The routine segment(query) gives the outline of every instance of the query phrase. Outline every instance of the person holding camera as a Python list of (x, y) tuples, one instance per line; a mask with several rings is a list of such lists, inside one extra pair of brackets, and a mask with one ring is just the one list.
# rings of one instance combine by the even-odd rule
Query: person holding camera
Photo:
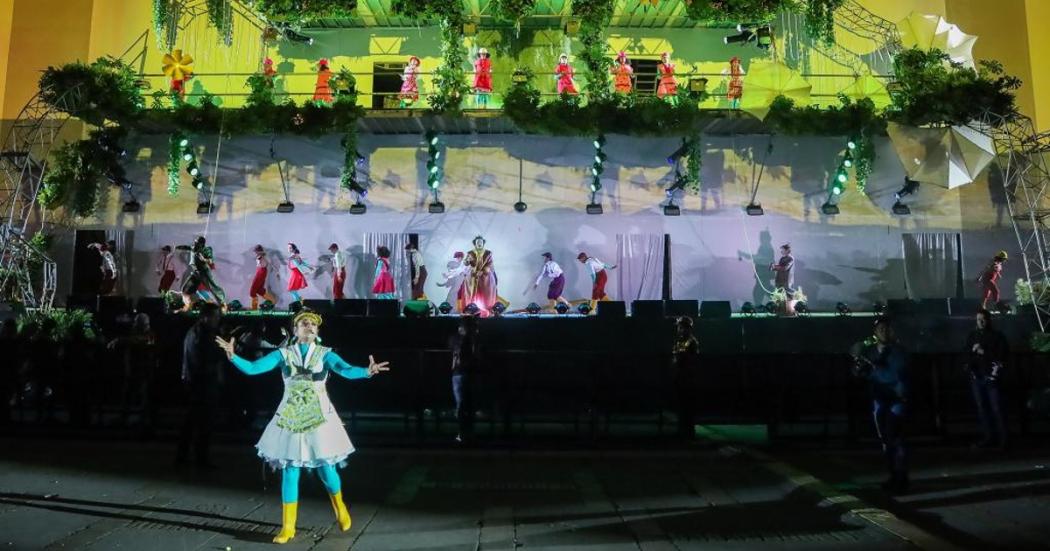
[(854, 373), (869, 383), (873, 400), (873, 417), (876, 431), (883, 449), (889, 476), (882, 486), (884, 490), (894, 493), (904, 493), (908, 487), (907, 452), (904, 436), (904, 427), (909, 391), (909, 356), (906, 350), (898, 344), (889, 319), (881, 317), (875, 321), (874, 336), (854, 345), (851, 351), (854, 361)]
[(1001, 449), (1006, 447), (1008, 433), (1002, 408), (1000, 385), (1005, 357), (1009, 351), (1007, 340), (1001, 333), (992, 327), (991, 313), (982, 307), (976, 315), (976, 328), (968, 335), (966, 348), (969, 356), (967, 366), (971, 379), (971, 386), (983, 435), (982, 439), (974, 445), (978, 448), (988, 448), (995, 447)]

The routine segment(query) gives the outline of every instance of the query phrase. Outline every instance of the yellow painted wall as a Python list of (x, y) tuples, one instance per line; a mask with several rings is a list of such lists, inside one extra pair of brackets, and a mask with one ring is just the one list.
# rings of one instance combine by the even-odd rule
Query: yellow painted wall
[(0, 119), (3, 119), (3, 111), (6, 83), (6, 75), (9, 64), (10, 42), (13, 17), (13, 11), (14, 5), (10, 2), (0, 2)]
[(1050, 33), (1047, 33), (1046, 26), (1050, 19), (1050, 1), (1044, 0), (1027, 0), (1026, 6), (1028, 45), (1031, 73), (1029, 81), (1034, 97), (1034, 107), (1037, 128), (1043, 131), (1050, 130)]

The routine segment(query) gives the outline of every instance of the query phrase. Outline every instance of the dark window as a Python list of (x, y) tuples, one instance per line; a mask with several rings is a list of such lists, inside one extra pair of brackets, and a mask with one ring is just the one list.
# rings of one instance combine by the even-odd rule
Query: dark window
[(401, 89), (402, 80), (401, 79), (406, 63), (375, 63), (373, 73), (372, 101), (371, 105), (373, 109), (390, 109), (399, 107), (399, 100), (398, 95)]

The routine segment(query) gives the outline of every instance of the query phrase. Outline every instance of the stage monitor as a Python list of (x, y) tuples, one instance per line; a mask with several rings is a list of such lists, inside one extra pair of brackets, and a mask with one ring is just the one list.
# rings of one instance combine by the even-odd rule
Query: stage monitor
[(954, 316), (972, 316), (976, 314), (980, 307), (980, 300), (976, 298), (953, 298), (948, 300), (949, 315)]
[(405, 302), (403, 309), (403, 313), (405, 317), (418, 318), (428, 317), (432, 314), (433, 306), (428, 300), (411, 300)]
[(600, 301), (597, 305), (596, 315), (599, 317), (610, 318), (624, 318), (626, 315), (626, 303), (622, 301)]
[(668, 300), (665, 304), (665, 315), (669, 317), (674, 317), (685, 316), (694, 318), (697, 317), (699, 309), (699, 302), (696, 300)]
[(400, 313), (400, 301), (396, 299), (369, 299), (367, 303), (367, 314), (369, 317), (392, 318), (398, 317)]
[(730, 319), (732, 314), (732, 309), (729, 301), (703, 301), (700, 306), (699, 313), (701, 319)]
[(664, 318), (664, 301), (660, 300), (637, 300), (632, 302), (631, 309), (631, 313), (632, 317), (641, 318)]
[(306, 309), (311, 310), (320, 314), (325, 315), (332, 313), (333, 309), (333, 305), (331, 299), (303, 299), (303, 307)]
[(332, 302), (333, 306), (333, 310), (336, 315), (347, 316), (366, 316), (368, 311), (367, 307), (368, 303), (368, 299), (337, 299)]

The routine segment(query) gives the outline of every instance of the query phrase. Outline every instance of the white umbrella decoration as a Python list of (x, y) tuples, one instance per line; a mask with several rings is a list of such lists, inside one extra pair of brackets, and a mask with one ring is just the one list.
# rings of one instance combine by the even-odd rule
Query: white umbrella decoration
[(977, 37), (963, 32), (957, 25), (949, 23), (940, 16), (920, 14), (913, 12), (897, 23), (901, 38), (902, 45), (906, 48), (917, 48), (925, 50), (938, 49), (946, 52), (952, 61), (969, 68), (975, 68), (972, 50)]
[(992, 139), (988, 134), (978, 129), (977, 123), (967, 126), (935, 127), (920, 128), (889, 123), (888, 130), (890, 139), (908, 177), (919, 182), (932, 184), (951, 189), (970, 183), (986, 168), (995, 157), (995, 151)]

